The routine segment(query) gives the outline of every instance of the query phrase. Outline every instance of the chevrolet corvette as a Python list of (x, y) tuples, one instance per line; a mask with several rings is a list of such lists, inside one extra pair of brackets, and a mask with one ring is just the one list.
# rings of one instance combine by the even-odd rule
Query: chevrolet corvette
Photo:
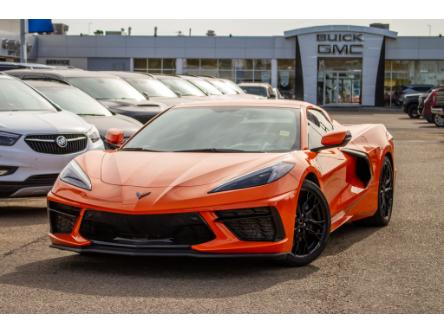
[[(62, 172), (48, 196), (51, 247), (83, 253), (102, 253), (126, 255), (220, 257), (264, 257), (277, 258), (290, 265), (297, 266), (309, 264), (321, 254), (327, 243), (330, 234), (344, 224), (362, 220), (374, 226), (386, 226), (391, 218), (395, 179), (393, 138), (383, 124), (370, 124), (345, 126), (335, 121), (321, 108), (304, 102), (283, 100), (235, 100), (202, 102), (176, 106), (158, 115), (117, 150), (88, 152), (76, 158)], [(115, 129), (108, 133), (107, 140), (118, 147), (123, 141), (123, 133)]]

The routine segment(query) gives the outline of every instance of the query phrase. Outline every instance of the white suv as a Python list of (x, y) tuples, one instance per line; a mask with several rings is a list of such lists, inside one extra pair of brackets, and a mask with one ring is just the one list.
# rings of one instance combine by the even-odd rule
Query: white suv
[(0, 198), (36, 196), (45, 195), (51, 188), (59, 173), (73, 158), (90, 149), (103, 149), (103, 143), (95, 126), (90, 125), (73, 113), (61, 110), (19, 79), (13, 78), (4, 74), (0, 74)]

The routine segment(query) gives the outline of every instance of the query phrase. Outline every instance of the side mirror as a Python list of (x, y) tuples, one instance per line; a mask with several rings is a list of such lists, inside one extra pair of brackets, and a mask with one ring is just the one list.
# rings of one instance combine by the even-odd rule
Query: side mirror
[(142, 92), (142, 93), (145, 98), (145, 99), (149, 100), (150, 98), (147, 92)]
[(120, 147), (124, 142), (124, 132), (121, 130), (116, 128), (112, 128), (107, 131), (105, 138), (105, 142), (112, 148), (115, 149)]
[(321, 142), (322, 146), (317, 148), (313, 149), (315, 151), (319, 151), (323, 149), (338, 147), (345, 145), (351, 138), (351, 134), (349, 131), (345, 130), (339, 130), (337, 131), (332, 131), (326, 134), (322, 137)]

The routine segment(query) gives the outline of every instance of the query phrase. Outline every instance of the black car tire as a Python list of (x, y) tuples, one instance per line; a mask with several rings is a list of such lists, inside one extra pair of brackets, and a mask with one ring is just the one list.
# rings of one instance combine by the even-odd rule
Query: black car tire
[(444, 116), (439, 115), (435, 115), (434, 120), (434, 122), (436, 126), (441, 128), (444, 127)]
[(419, 112), (418, 111), (418, 104), (411, 104), (407, 106), (407, 113), (410, 118), (415, 119), (419, 118), (420, 116)]
[(431, 114), (431, 115), (424, 116), (424, 118), (425, 118), (427, 122), (431, 123), (435, 123), (435, 114)]
[(377, 226), (382, 227), (388, 225), (390, 221), (392, 212), (393, 205), (394, 191), (394, 173), (393, 166), (390, 159), (386, 156), (385, 156), (382, 163), (381, 171), (379, 179), (378, 192), (378, 207), (376, 213), (371, 217), (364, 220), (364, 223), (370, 226)]
[(293, 239), (293, 245), (292, 252), (286, 255), (283, 261), (286, 266), (303, 266), (309, 264), (319, 256), (323, 251), (327, 243), (329, 237), (331, 220), (329, 207), (325, 198), (318, 185), (306, 179), (301, 188), (298, 200), (298, 206), (296, 216)]

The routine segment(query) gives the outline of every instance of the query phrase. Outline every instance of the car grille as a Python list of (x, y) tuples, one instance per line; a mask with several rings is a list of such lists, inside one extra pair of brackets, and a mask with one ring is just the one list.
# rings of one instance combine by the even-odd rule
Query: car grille
[(232, 210), (228, 210), (216, 211), (217, 221), (225, 224), (226, 226), (238, 239), (246, 241), (278, 241), (284, 239), (284, 234), (280, 217), (275, 207), (259, 207), (257, 208), (252, 208)]
[(54, 234), (57, 233), (71, 233), (74, 227), (76, 221), (80, 213), (81, 209), (76, 207), (69, 206), (55, 202), (49, 201), (48, 204), (48, 212), (50, 223), (50, 232)]
[[(47, 154), (69, 154), (73, 153), (80, 152), (86, 149), (87, 145), (87, 136), (80, 134), (58, 134), (56, 135), (29, 135), (25, 138), (25, 142), (27, 143), (30, 148), (37, 152)], [(62, 146), (57, 143), (57, 139), (63, 136), (66, 140), (66, 145), (62, 145)]]
[(161, 246), (184, 245), (191, 245), (203, 243), (211, 240), (215, 238), (214, 234), (200, 215), (196, 213), (170, 214), (134, 215), (129, 215), (89, 210), (85, 212), (80, 229), (81, 235), (89, 240), (94, 241), (113, 243), (113, 245), (130, 246)]

